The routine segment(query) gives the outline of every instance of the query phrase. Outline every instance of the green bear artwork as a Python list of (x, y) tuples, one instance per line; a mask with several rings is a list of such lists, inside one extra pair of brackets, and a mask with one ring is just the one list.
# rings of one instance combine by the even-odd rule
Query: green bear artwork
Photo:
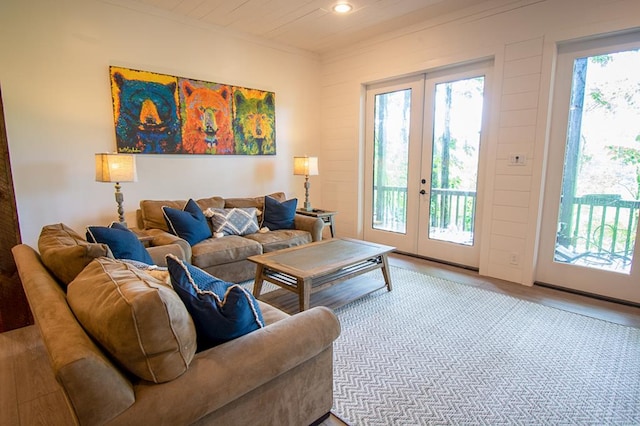
[(264, 92), (235, 88), (233, 98), (233, 127), (235, 135), (235, 152), (239, 154), (258, 155), (275, 154), (275, 115), (274, 94), (270, 92)]
[(276, 155), (275, 94), (271, 92), (156, 73), (111, 66), (110, 73), (117, 151), (121, 153), (162, 154), (245, 155)]

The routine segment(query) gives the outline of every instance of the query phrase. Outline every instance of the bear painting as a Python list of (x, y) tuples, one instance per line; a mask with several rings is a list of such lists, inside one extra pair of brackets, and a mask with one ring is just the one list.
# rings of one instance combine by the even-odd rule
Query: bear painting
[(148, 154), (242, 155), (276, 155), (275, 94), (271, 92), (132, 69), (110, 66), (110, 73), (117, 151), (121, 153)]
[(180, 79), (180, 108), (182, 123), (182, 148), (184, 153), (193, 154), (234, 154), (234, 137), (231, 122), (231, 108), (232, 92), (230, 86), (193, 80)]
[(235, 138), (235, 153), (243, 155), (272, 155), (276, 154), (275, 137), (275, 96), (273, 92), (269, 92), (238, 88), (234, 88), (233, 99), (233, 127)]
[(177, 79), (167, 82), (152, 81), (147, 76), (153, 73), (139, 72), (111, 67), (111, 75), (117, 146), (118, 152), (135, 153), (177, 153), (181, 151), (181, 139), (177, 100)]

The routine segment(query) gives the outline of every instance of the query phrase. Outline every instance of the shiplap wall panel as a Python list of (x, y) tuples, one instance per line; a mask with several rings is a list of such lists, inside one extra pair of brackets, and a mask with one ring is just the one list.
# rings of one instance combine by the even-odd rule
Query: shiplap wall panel
[(518, 247), (522, 247), (524, 244), (525, 238), (520, 238), (511, 236), (507, 236), (498, 234), (494, 234), (491, 241), (491, 249), (496, 250), (501, 250), (507, 252), (516, 251)]
[[(528, 234), (531, 205), (532, 179), (534, 160), (536, 128), (539, 118), (539, 94), (542, 66), (543, 39), (539, 37), (506, 44), (504, 48), (504, 68), (500, 110), (497, 155), (494, 184), (494, 213), (491, 225), (491, 255), (489, 256), (488, 267), (492, 275), (503, 279), (512, 280), (516, 277), (522, 281), (526, 248), (532, 244)], [(496, 218), (502, 209), (513, 207), (527, 210), (527, 215), (505, 215), (500, 219)], [(526, 165), (514, 165), (510, 163), (510, 157), (516, 154), (525, 156)], [(514, 255), (517, 259), (517, 264), (511, 263)], [(522, 217), (528, 219), (523, 222)]]
[[(524, 175), (531, 176), (533, 169), (534, 164), (533, 160), (529, 154), (525, 160), (526, 164), (517, 166), (511, 165), (508, 157), (502, 158), (498, 158), (496, 161), (496, 167), (495, 172), (496, 178), (503, 175), (510, 177), (514, 175)], [(525, 150), (520, 150), (519, 151), (515, 151), (512, 153), (521, 153)], [(530, 150), (532, 148), (528, 147), (526, 148)]]
[(541, 67), (541, 57), (538, 53), (538, 55), (532, 57), (526, 58), (522, 58), (510, 61), (511, 60), (506, 59), (505, 63), (504, 72), (504, 78), (510, 78), (529, 75), (541, 72), (540, 65)]
[(495, 182), (495, 190), (502, 190), (525, 191), (527, 192), (531, 190), (531, 185), (532, 183), (530, 175), (497, 175)]
[(497, 140), (500, 145), (499, 147), (508, 144), (520, 143), (531, 144), (535, 143), (535, 133), (536, 129), (535, 126), (520, 126), (518, 127), (501, 127), (498, 133)]
[[(497, 7), (483, 10), (478, 8), (451, 16), (441, 17), (401, 31), (322, 56), (321, 85), (323, 152), (327, 161), (339, 161), (336, 156), (343, 155), (358, 162), (342, 162), (321, 177), (330, 181), (330, 185), (323, 186), (322, 200), (325, 207), (341, 210), (337, 217), (339, 234), (354, 237), (362, 237), (363, 157), (364, 137), (362, 88), (369, 84), (417, 73), (426, 73), (449, 66), (494, 58), (494, 70), (488, 89), (489, 96), (486, 156), (483, 160), (484, 171), (483, 186), (479, 191), (483, 196), (483, 219), (477, 226), (481, 247), (480, 274), (529, 285), (533, 283), (542, 198), (543, 167), (549, 112), (549, 92), (552, 86), (553, 56), (556, 52), (548, 48), (549, 40), (557, 42), (640, 26), (637, 16), (640, 2), (633, 0), (549, 0), (545, 1), (522, 1), (515, 7)], [(331, 130), (332, 121), (342, 114), (348, 118), (350, 129)], [(524, 166), (509, 165), (510, 154), (524, 154), (527, 160)], [(355, 174), (343, 173), (340, 168), (359, 168)], [(514, 256), (518, 259), (516, 265), (511, 263)], [(354, 178), (342, 181), (337, 177)]]
[(492, 218), (495, 220), (505, 221), (509, 221), (515, 223), (524, 224), (528, 223), (529, 219), (529, 209), (525, 207), (519, 207), (503, 206), (499, 209), (494, 209), (492, 212)]
[(495, 219), (492, 223), (492, 229), (494, 234), (503, 236), (512, 237), (524, 240), (526, 239), (526, 228), (520, 223), (506, 220), (500, 221)]
[(518, 191), (496, 190), (494, 193), (494, 204), (497, 206), (524, 207), (529, 207), (529, 196), (528, 191)]
[(502, 96), (502, 106), (505, 110), (509, 110), (528, 109), (537, 108), (538, 102), (538, 92), (527, 92), (510, 94), (506, 94)]
[(532, 126), (536, 124), (537, 114), (537, 109), (530, 108), (532, 109), (522, 109), (510, 110), (504, 109), (501, 111), (500, 122), (501, 127), (515, 127)]
[(512, 142), (500, 143), (497, 147), (497, 158), (504, 159), (508, 159), (512, 153), (519, 153), (523, 152), (527, 154), (527, 158), (533, 158), (534, 153), (534, 149), (532, 147), (533, 142), (529, 142), (526, 138), (532, 134), (526, 129), (526, 128), (522, 127), (517, 129), (523, 137), (517, 139)]
[(526, 59), (535, 57), (541, 55), (542, 45), (542, 38), (534, 38), (528, 40), (520, 41), (516, 43), (509, 44), (505, 46), (505, 61), (510, 62), (517, 61), (521, 59)]
[(538, 92), (540, 85), (540, 79), (539, 75), (533, 74), (528, 74), (530, 75), (525, 75), (508, 78), (505, 78), (502, 83), (503, 85), (503, 95), (508, 94), (528, 92)]

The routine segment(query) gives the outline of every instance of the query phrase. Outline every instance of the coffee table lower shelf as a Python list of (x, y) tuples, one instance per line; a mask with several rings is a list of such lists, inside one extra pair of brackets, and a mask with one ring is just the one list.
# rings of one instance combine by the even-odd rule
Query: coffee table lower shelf
[[(332, 309), (337, 309), (356, 300), (364, 297), (370, 294), (387, 288), (386, 284), (381, 279), (373, 279), (369, 276), (357, 276), (325, 289), (311, 294), (310, 297), (310, 307), (321, 306), (326, 306)], [(284, 289), (279, 289), (261, 294), (259, 300), (267, 303), (291, 315), (300, 312), (299, 298), (297, 294)]]
[[(313, 280), (312, 292), (320, 291), (325, 288), (331, 286), (359, 275), (382, 267), (383, 259), (380, 255), (379, 257), (365, 260), (356, 264), (345, 267), (337, 271), (318, 277)], [(297, 292), (298, 279), (294, 276), (279, 271), (268, 267), (264, 267), (262, 273), (263, 279), (284, 288), (290, 288), (292, 291)]]

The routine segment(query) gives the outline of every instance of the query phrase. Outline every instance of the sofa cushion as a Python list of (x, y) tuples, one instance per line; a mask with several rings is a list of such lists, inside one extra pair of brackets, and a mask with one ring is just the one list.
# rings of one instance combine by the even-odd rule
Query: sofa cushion
[(275, 323), (278, 321), (288, 318), (290, 315), (279, 309), (265, 302), (258, 300), (259, 305), (263, 316), (265, 325), (267, 326)]
[(261, 244), (251, 239), (239, 236), (227, 236), (220, 238), (209, 238), (193, 246), (192, 251), (191, 263), (201, 269), (205, 269), (215, 265), (230, 263), (245, 259), (250, 256), (262, 254), (263, 253)]
[(269, 230), (290, 229), (295, 229), (294, 221), (297, 205), (297, 199), (295, 198), (282, 202), (279, 201), (267, 195), (265, 199), (264, 216), (262, 226), (269, 228)]
[[(224, 201), (224, 208), (248, 208), (253, 207), (257, 209), (257, 213), (258, 223), (260, 227), (263, 220), (263, 215), (265, 195), (260, 197), (234, 198), (226, 198)], [(267, 195), (281, 202), (286, 201), (286, 196), (284, 192), (278, 192)]]
[(225, 235), (241, 235), (241, 236), (258, 232), (259, 228), (257, 218), (257, 208), (253, 208), (208, 209), (204, 211), (205, 216), (211, 220), (213, 232), (218, 233), (222, 233)]
[(182, 210), (166, 206), (162, 207), (167, 225), (171, 233), (185, 240), (192, 246), (212, 236), (211, 229), (206, 218), (198, 205), (193, 199), (189, 199)]
[(108, 353), (130, 372), (144, 380), (160, 383), (172, 380), (186, 371), (196, 351), (196, 331), (191, 317), (177, 294), (165, 284), (129, 264), (114, 259), (100, 258), (92, 261), (68, 286), (67, 299), (74, 313), (85, 330), (106, 349)]
[[(264, 202), (265, 196), (261, 196), (257, 197), (233, 197), (224, 199), (224, 208), (241, 208), (254, 207), (261, 211), (264, 207)], [(281, 202), (286, 200), (286, 196), (284, 192), (275, 192), (267, 195)]]
[(88, 242), (108, 244), (115, 259), (127, 259), (134, 260), (148, 264), (154, 264), (153, 260), (142, 243), (135, 234), (124, 225), (114, 221), (109, 227), (99, 226), (88, 226), (86, 232), (86, 238)]
[[(137, 261), (129, 259), (118, 259), (120, 262), (128, 264), (138, 269), (143, 271), (147, 274), (160, 281), (164, 284), (171, 288), (172, 288), (168, 270), (166, 266), (160, 266)], [(171, 252), (166, 254), (172, 254)], [(166, 259), (165, 262), (166, 265)]]
[[(140, 203), (140, 215), (144, 229), (161, 229), (169, 233), (169, 230), (161, 207), (166, 206), (180, 210), (187, 202), (187, 200), (142, 200)], [(225, 208), (225, 200), (220, 197), (211, 197), (196, 200), (196, 202), (202, 211), (208, 208)]]
[(277, 230), (264, 233), (256, 233), (244, 236), (247, 238), (262, 244), (264, 254), (265, 253), (300, 245), (306, 244), (312, 242), (312, 237), (309, 232), (300, 230)]
[(236, 338), (258, 329), (264, 327), (264, 320), (257, 301), (250, 292), (239, 285), (225, 282), (214, 277), (199, 268), (185, 263), (173, 255), (167, 255), (167, 264), (173, 287), (186, 306), (193, 319), (198, 337), (198, 349), (202, 350)]
[(60, 223), (44, 226), (41, 231), (38, 242), (38, 247), (42, 260), (45, 265), (55, 276), (65, 286), (71, 282), (93, 259), (104, 256), (113, 257), (110, 248), (105, 244), (89, 243), (73, 230), (64, 224)]

